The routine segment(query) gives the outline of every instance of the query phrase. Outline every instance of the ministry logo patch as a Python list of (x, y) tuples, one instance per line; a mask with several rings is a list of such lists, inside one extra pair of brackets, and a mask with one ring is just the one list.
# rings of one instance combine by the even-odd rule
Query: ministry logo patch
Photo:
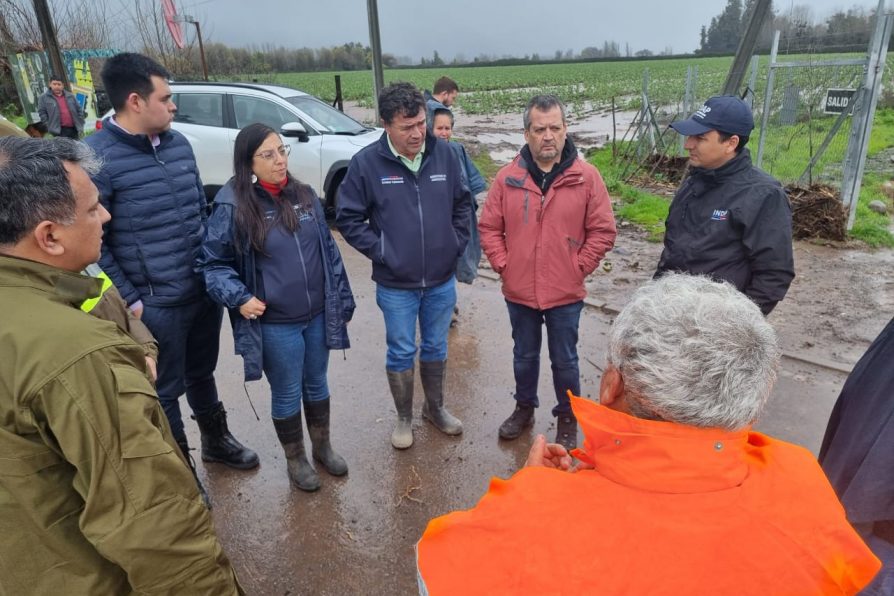
[(717, 221), (724, 221), (728, 220), (728, 210), (714, 209), (710, 220)]
[(385, 176), (381, 178), (381, 184), (383, 185), (404, 184), (404, 178), (401, 176)]
[(431, 175), (430, 176), (430, 181), (433, 182), (445, 182), (447, 178), (446, 174), (433, 174)]

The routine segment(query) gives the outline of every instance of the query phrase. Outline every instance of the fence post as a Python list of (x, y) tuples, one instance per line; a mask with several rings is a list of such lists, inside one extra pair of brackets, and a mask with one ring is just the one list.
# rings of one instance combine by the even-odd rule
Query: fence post
[(649, 73), (648, 67), (643, 71), (642, 98), (642, 117), (644, 121), (647, 117), (650, 120), (648, 129), (649, 139), (649, 154), (655, 148), (656, 144), (654, 130), (653, 126), (651, 124), (651, 112), (648, 95)]
[(770, 59), (766, 90), (761, 120), (761, 128), (757, 154), (755, 165), (761, 167), (766, 137), (766, 132), (769, 120), (770, 110), (770, 105), (772, 100), (773, 86), (775, 75), (775, 67), (780, 36), (780, 31), (776, 30), (774, 34), (771, 52)]
[(881, 80), (894, 18), (891, 14), (884, 14), (885, 0), (879, 0), (876, 25), (869, 47), (869, 58), (862, 87), (863, 92), (859, 102), (854, 107), (854, 117), (844, 165), (841, 192), (842, 204), (849, 209), (847, 229), (851, 229), (853, 225), (864, 171), (873, 118), (881, 88)]
[[(687, 66), (686, 85), (684, 93), (683, 108), (683, 119), (688, 118), (691, 114), (692, 110), (693, 88), (693, 67), (691, 66)], [(681, 135), (678, 135), (678, 152), (680, 155), (684, 155), (685, 136)]]
[(335, 88), (336, 94), (335, 99), (333, 103), (333, 107), (337, 107), (338, 111), (344, 112), (343, 101), (342, 89), (341, 84), (341, 75), (334, 75), (335, 83)]
[(750, 76), (748, 88), (746, 92), (747, 102), (753, 113), (755, 92), (760, 56), (756, 55), (752, 58)]

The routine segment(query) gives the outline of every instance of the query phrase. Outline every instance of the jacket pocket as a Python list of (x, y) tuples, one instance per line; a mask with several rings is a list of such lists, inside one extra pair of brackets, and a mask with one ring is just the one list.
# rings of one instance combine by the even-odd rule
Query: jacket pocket
[(144, 374), (134, 367), (126, 366), (111, 366), (116, 385), (118, 413), (118, 430), (121, 447), (122, 457), (126, 459), (131, 458), (149, 457), (172, 452), (173, 448), (164, 440), (167, 429), (164, 419), (164, 413), (149, 381)]
[(24, 454), (4, 453), (0, 458), (0, 477), (26, 477), (37, 473), (47, 468), (65, 461), (60, 456), (50, 449), (45, 449), (37, 452)]

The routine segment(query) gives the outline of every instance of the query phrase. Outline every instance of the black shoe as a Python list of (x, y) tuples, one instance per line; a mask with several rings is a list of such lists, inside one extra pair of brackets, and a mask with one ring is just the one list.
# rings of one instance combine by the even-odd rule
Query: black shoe
[(504, 439), (511, 440), (518, 438), (524, 430), (531, 427), (534, 422), (534, 407), (529, 405), (517, 404), (513, 413), (501, 425), (499, 431), (499, 436)]
[(259, 459), (257, 453), (241, 444), (229, 431), (226, 418), (226, 412), (221, 402), (211, 413), (195, 417), (201, 432), (201, 455), (203, 461), (222, 463), (237, 469), (250, 469), (259, 465)]
[(177, 441), (179, 447), (193, 476), (202, 499), (208, 511), (212, 509), (212, 503), (209, 495), (200, 481), (198, 477), (194, 459), (190, 453), (190, 448), (185, 438)]
[(564, 414), (557, 417), (557, 429), (555, 442), (563, 446), (569, 452), (577, 446), (577, 421), (573, 414)]

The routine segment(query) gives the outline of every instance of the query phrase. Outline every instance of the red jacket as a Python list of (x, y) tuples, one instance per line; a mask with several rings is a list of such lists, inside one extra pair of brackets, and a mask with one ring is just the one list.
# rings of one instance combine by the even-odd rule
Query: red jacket
[(419, 575), (429, 594), (497, 595), (504, 594), (617, 594), (812, 595), (853, 594), (870, 582), (881, 564), (846, 521), (844, 511), (813, 456), (803, 448), (750, 431), (730, 432), (635, 418), (577, 397), (571, 404), (586, 437), (579, 459), (595, 464), (595, 469), (571, 473), (540, 467), (523, 468), (508, 481), (493, 479), (488, 493), (474, 508), (432, 520), (417, 547)]
[(479, 223), (482, 248), (495, 271), (502, 275), (504, 296), (510, 301), (540, 310), (577, 302), (586, 296), (584, 278), (593, 272), (607, 251), (612, 248), (617, 233), (608, 193), (598, 171), (590, 164), (578, 159), (555, 179), (544, 196), (529, 174), (520, 153), (511, 163), (500, 170), (489, 192)]

